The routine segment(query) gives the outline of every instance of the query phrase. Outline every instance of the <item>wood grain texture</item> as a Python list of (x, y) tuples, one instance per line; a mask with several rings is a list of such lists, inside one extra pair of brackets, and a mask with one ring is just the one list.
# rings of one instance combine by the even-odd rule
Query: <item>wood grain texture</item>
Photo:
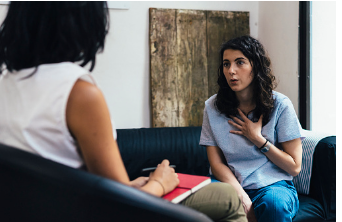
[(249, 34), (249, 12), (241, 12), (219, 11), (208, 11), (207, 28), (207, 33), (211, 33), (207, 35), (208, 41), (208, 95), (209, 97), (217, 93), (218, 87), (217, 85), (218, 69), (220, 65), (220, 58), (219, 51), (222, 44), (230, 39), (243, 35)]
[(207, 91), (208, 86), (207, 79), (207, 66), (206, 33), (206, 11), (190, 10), (177, 10), (176, 17), (177, 15), (177, 45), (178, 49), (177, 62), (177, 74), (178, 96), (177, 98), (179, 106), (179, 122), (178, 126), (199, 126), (202, 124), (204, 103), (208, 96)]
[(196, 126), (201, 126), (203, 115), (204, 103), (209, 97), (217, 92), (217, 70), (219, 66), (219, 49), (221, 44), (231, 38), (249, 33), (249, 12), (243, 12), (212, 11), (190, 10), (160, 9), (150, 8), (150, 66), (152, 126), (157, 127)]
[(153, 127), (178, 126), (179, 118), (177, 95), (178, 86), (177, 85), (177, 53), (176, 10), (172, 9), (165, 9), (161, 10), (155, 9), (150, 9), (150, 56), (151, 66), (150, 64), (151, 72), (151, 94)]

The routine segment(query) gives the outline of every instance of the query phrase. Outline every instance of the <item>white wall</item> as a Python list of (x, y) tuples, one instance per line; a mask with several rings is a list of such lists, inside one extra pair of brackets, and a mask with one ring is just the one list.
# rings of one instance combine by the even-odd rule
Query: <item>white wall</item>
[(312, 1), (312, 59), (311, 57), (312, 64), (312, 84), (311, 103), (312, 117), (311, 115), (312, 130), (324, 132), (336, 135), (336, 57), (336, 2), (330, 1)]
[(7, 11), (7, 5), (4, 5), (0, 4), (0, 23), (2, 23), (6, 15)]
[[(118, 10), (110, 9), (111, 25), (109, 34), (106, 40), (106, 45), (104, 53), (98, 55), (97, 62), (93, 75), (104, 93), (117, 128), (135, 128), (151, 126), (150, 109), (149, 58), (149, 8), (163, 8), (186, 9), (231, 11), (250, 11), (250, 30), (252, 36), (260, 39), (270, 54), (276, 76), (280, 82), (277, 90), (289, 96), (297, 111), (298, 107), (298, 10), (298, 1), (293, 2), (221, 1), (217, 2), (211, 1), (193, 1), (189, 2), (179, 1), (170, 2), (162, 1), (154, 1), (148, 2), (141, 1), (137, 2), (130, 2), (130, 10)], [(5, 6), (0, 6), (0, 19), (4, 17)]]
[(268, 52), (271, 59), (274, 74), (278, 83), (276, 90), (284, 94), (289, 97), (293, 104), (298, 115), (299, 92), (298, 69), (298, 36), (299, 14), (299, 1), (275, 1), (277, 2), (268, 1), (264, 2), (259, 2), (259, 40), (265, 47)]

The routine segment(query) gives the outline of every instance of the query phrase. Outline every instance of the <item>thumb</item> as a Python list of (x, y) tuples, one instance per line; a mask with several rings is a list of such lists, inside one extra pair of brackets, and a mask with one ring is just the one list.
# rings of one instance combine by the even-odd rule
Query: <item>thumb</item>
[(262, 113), (258, 121), (260, 123), (261, 121), (261, 124), (263, 119), (263, 115)]
[(164, 159), (161, 164), (161, 165), (168, 166), (170, 164), (169, 160), (165, 159)]

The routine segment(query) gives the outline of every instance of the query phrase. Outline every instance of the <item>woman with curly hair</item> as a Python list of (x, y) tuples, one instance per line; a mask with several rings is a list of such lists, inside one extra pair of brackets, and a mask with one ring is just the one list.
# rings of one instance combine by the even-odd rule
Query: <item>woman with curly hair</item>
[(206, 146), (209, 161), (211, 166), (210, 173), (213, 179), (230, 184), (235, 188), (242, 202), (249, 221), (269, 222), (274, 221), (280, 222), (291, 221), (298, 211), (299, 203), (297, 193), (291, 179), (301, 171), (302, 152), (301, 139), (303, 139), (302, 129), (292, 104), (288, 97), (273, 90), (275, 86), (275, 78), (271, 69), (271, 62), (262, 45), (259, 41), (249, 36), (241, 36), (233, 39), (223, 44), (220, 51), (221, 64), (219, 69), (218, 80), (219, 89), (217, 94), (209, 98), (205, 103), (200, 144)]

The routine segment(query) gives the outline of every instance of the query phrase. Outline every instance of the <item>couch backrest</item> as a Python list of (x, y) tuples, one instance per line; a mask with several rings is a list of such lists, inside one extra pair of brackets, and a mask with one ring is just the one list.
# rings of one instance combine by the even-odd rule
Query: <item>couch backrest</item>
[(307, 130), (303, 130), (303, 134), (305, 137), (302, 141), (302, 164), (300, 173), (295, 177), (293, 179), (294, 186), (296, 187), (298, 193), (308, 195), (309, 193), (310, 187), (310, 183), (312, 172), (313, 161), (314, 153), (316, 152), (316, 148), (317, 146), (323, 138), (326, 138), (329, 134), (318, 132)]
[(171, 203), (138, 190), (104, 178), (79, 170), (71, 168), (27, 152), (11, 147), (0, 144), (0, 221), (50, 221), (62, 222), (111, 221), (211, 221), (208, 217), (189, 208)]
[(130, 178), (133, 179), (141, 175), (141, 169), (143, 168), (156, 166), (158, 164), (164, 159), (168, 159), (172, 165), (176, 165), (176, 172), (198, 175), (207, 175), (209, 172), (209, 164), (205, 147), (199, 145), (201, 131), (201, 127), (167, 127), (163, 128), (152, 128), (130, 129), (117, 129), (117, 140), (122, 157)]
[(322, 205), (325, 213), (325, 217), (327, 221), (336, 221), (336, 136), (330, 136), (323, 139), (317, 144), (314, 155), (313, 159), (313, 163), (311, 180), (310, 191), (309, 196), (310, 196), (319, 201)]

